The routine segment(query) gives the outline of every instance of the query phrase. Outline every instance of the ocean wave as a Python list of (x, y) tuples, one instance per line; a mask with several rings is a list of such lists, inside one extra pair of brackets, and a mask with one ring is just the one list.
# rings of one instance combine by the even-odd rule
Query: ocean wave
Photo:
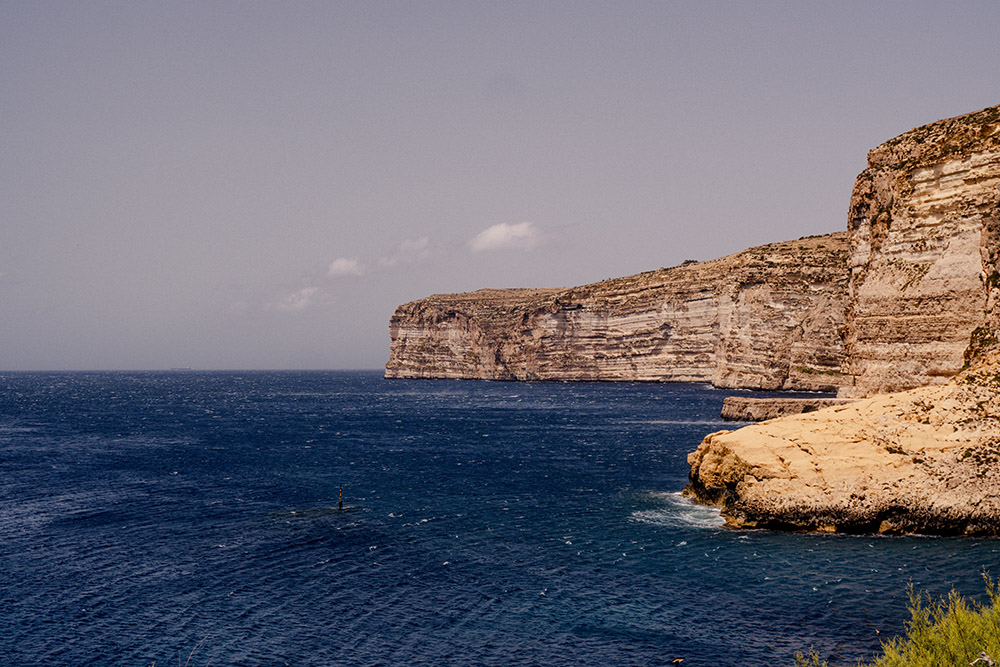
[(725, 524), (718, 507), (700, 505), (683, 496), (680, 492), (651, 495), (664, 504), (661, 508), (639, 510), (632, 513), (632, 519), (639, 522), (662, 526), (675, 527), (690, 527), (716, 530), (722, 528)]

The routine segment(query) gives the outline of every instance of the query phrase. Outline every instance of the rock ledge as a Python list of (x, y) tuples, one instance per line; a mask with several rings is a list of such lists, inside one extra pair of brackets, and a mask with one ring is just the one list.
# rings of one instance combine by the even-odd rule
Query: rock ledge
[[(733, 527), (853, 533), (921, 533), (963, 535), (1000, 535), (1000, 363), (993, 363), (949, 384), (884, 395), (709, 435), (688, 459), (692, 471), (684, 494), (704, 503), (720, 505), (727, 524)], [(989, 386), (978, 383), (983, 377), (994, 378)]]
[(726, 421), (750, 421), (759, 422), (784, 416), (811, 412), (825, 407), (853, 402), (856, 399), (849, 399), (828, 397), (802, 398), (762, 398), (735, 396), (731, 396), (724, 399), (721, 416)]

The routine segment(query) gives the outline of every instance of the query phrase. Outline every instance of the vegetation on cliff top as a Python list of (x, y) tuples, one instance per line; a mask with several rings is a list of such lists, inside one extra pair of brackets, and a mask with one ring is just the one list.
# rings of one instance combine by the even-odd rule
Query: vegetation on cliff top
[(1000, 144), (1000, 104), (960, 116), (941, 120), (912, 129), (886, 142), (869, 152), (869, 167), (879, 168), (908, 169), (916, 165), (934, 163), (955, 155), (967, 156), (974, 152), (996, 149)]

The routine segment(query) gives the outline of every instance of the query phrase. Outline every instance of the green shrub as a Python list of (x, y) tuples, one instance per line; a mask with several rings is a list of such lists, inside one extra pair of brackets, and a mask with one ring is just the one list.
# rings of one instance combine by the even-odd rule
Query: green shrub
[[(936, 601), (927, 596), (916, 593), (911, 586), (908, 592), (911, 618), (906, 627), (906, 636), (891, 639), (882, 643), (882, 654), (871, 663), (858, 663), (860, 667), (945, 667), (970, 665), (975, 661), (981, 667), (991, 664), (987, 659), (991, 659), (1000, 666), (1000, 585), (984, 575), (989, 602), (982, 604), (970, 602), (953, 590), (944, 600)], [(798, 667), (830, 667), (813, 650), (808, 655), (796, 654), (795, 659)]]

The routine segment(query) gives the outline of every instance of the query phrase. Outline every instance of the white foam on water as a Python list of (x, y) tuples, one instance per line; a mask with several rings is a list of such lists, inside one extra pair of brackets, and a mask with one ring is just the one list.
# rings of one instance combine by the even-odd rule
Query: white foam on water
[(637, 511), (632, 513), (633, 520), (656, 525), (674, 527), (691, 527), (703, 529), (721, 529), (725, 524), (719, 508), (698, 504), (678, 493), (657, 494), (653, 496), (665, 505), (661, 508)]

